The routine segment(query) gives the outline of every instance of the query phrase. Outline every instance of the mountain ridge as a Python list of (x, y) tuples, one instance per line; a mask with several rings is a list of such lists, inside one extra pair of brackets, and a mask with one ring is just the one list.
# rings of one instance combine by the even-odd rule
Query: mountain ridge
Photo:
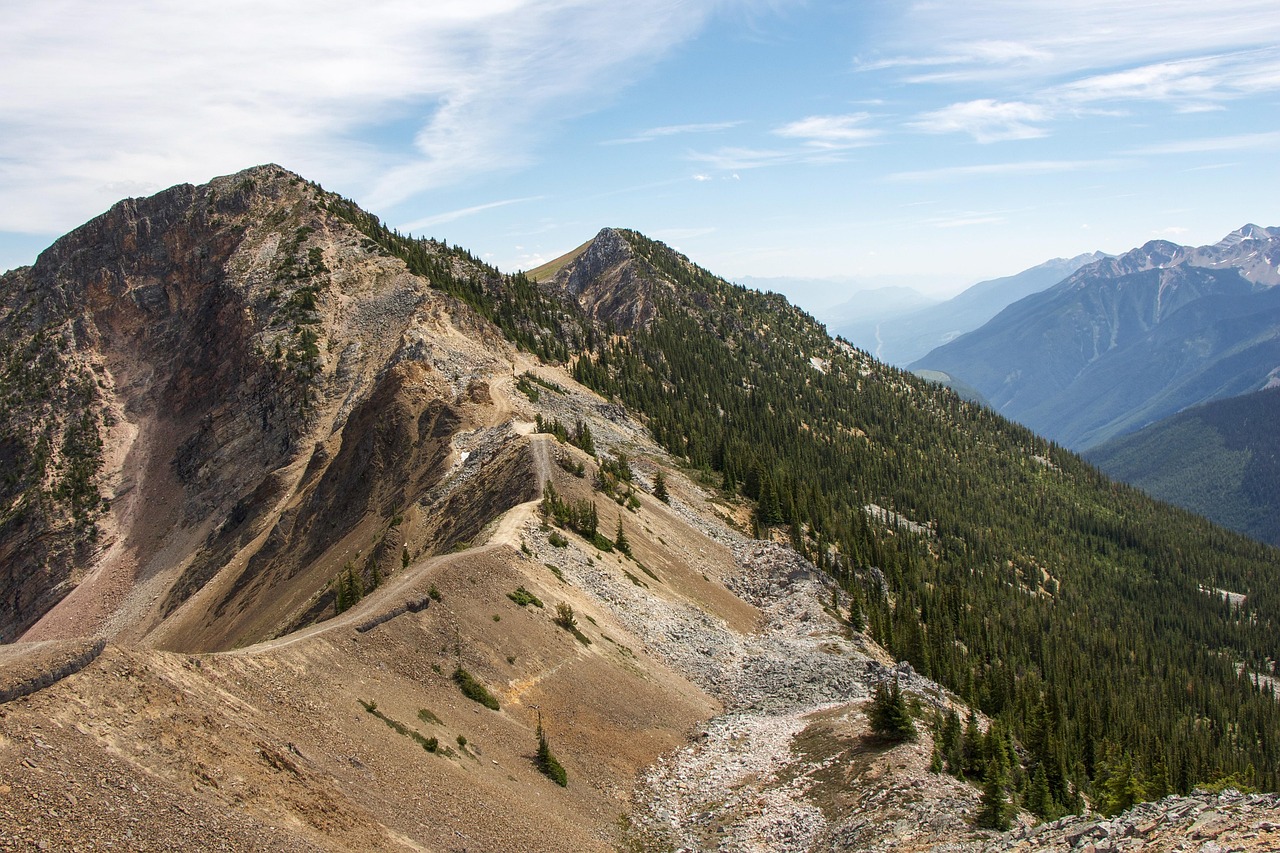
[(848, 322), (832, 324), (833, 333), (841, 335), (885, 361), (899, 365), (906, 365), (953, 339), (980, 326), (1015, 301), (1057, 283), (1083, 266), (1103, 257), (1103, 253), (1095, 252), (1068, 258), (1055, 258), (1013, 275), (976, 283), (948, 300), (869, 324)]
[(1015, 302), (982, 327), (916, 360), (912, 368), (939, 370), (976, 387), (999, 411), (1074, 449), (1084, 449), (1192, 405), (1261, 388), (1280, 360), (1275, 329), (1280, 327), (1280, 297), (1274, 285), (1280, 264), (1280, 230), (1245, 226), (1213, 246), (1193, 248), (1155, 240), (1120, 256), (1087, 265), (1053, 288)]
[[(607, 228), (544, 281), (518, 274), (505, 277), (461, 249), (397, 234), (357, 207), (276, 166), (173, 192), (153, 204), (181, 201), (163, 230), (144, 202), (121, 207), (120, 252), (94, 255), (99, 241), (63, 243), (59, 253), (79, 260), (0, 280), (6, 365), (37, 366), (52, 352), (47, 386), (4, 388), (29, 409), (4, 423), (8, 439), (37, 442), (36, 401), (52, 402), (55, 442), (45, 478), (7, 484), (49, 531), (72, 538), (76, 488), (87, 494), (103, 555), (117, 546), (146, 565), (99, 572), (122, 586), (94, 589), (95, 575), (69, 555), (65, 579), (36, 572), (19, 580), (36, 592), (79, 580), (48, 637), (100, 630), (111, 638), (91, 661), (69, 674), (59, 662), (65, 639), (0, 647), (0, 679), (50, 653), (52, 683), (5, 704), (0, 808), (22, 837), (68, 839), (92, 826), (124, 844), (124, 829), (146, 823), (147, 843), (161, 848), (185, 801), (197, 838), (261, 836), (295, 849), (415, 849), (443, 836), (488, 849), (599, 849), (649, 841), (848, 850), (944, 844), (977, 851), (1005, 837), (974, 825), (986, 771), (1007, 774), (991, 796), (1011, 818), (1017, 804), (1046, 819), (1080, 809), (1087, 797), (1108, 812), (1225, 776), (1272, 787), (1279, 722), (1263, 685), (1280, 593), (1274, 586), (1276, 553), (1105, 481), (1076, 456), (842, 342), (782, 298), (724, 282), (686, 258), (632, 230)], [(56, 403), (83, 385), (57, 378), (61, 348), (24, 347), (37, 337), (22, 312), (65, 307), (55, 318), (67, 358), (101, 366), (92, 396), (95, 429), (154, 436), (149, 460), (129, 459), (109, 432), (96, 469), (62, 446), (94, 445)], [(919, 741), (881, 744), (867, 726), (868, 699), (896, 681), (918, 707)], [(63, 817), (45, 805), (47, 769), (86, 810)], [(546, 736), (568, 773), (567, 789), (540, 775), (537, 762)], [(98, 766), (143, 804), (91, 796)], [(80, 306), (65, 298), (75, 281), (106, 288), (104, 298)], [(1248, 602), (1248, 613), (1223, 609), (1204, 589), (1228, 589)], [(779, 773), (738, 762), (745, 737)], [(13, 548), (31, 529), (0, 525), (0, 547)], [(483, 685), (498, 708), (470, 699)]]
[(1273, 387), (1196, 406), (1090, 450), (1086, 458), (1117, 479), (1131, 483), (1158, 498), (1187, 508), (1228, 527), (1274, 545), (1280, 545), (1280, 509), (1275, 500), (1280, 484), (1276, 469), (1277, 448), (1267, 427), (1280, 415), (1280, 388)]

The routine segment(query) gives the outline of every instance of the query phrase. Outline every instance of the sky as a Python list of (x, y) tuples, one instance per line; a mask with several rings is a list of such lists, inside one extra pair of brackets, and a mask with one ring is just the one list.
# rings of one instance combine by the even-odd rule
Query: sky
[(273, 161), (356, 201), (402, 231), (462, 245), (505, 271), (533, 268), (578, 246), (606, 226), (633, 228), (677, 248), (719, 276), (831, 280), (830, 288), (797, 284), (794, 293), (811, 311), (863, 287), (902, 283), (940, 295), (1049, 260), (1096, 250), (1121, 252), (1157, 237), (1195, 246), (1214, 242), (1245, 223), (1280, 226), (1280, 11), (1273, 0), (1127, 2), (1123, 0), (968, 0), (964, 3), (789, 0), (423, 0), (171, 2), (167, 0), (46, 0), (0, 6), (0, 270), (31, 262), (45, 245), (123, 199)]

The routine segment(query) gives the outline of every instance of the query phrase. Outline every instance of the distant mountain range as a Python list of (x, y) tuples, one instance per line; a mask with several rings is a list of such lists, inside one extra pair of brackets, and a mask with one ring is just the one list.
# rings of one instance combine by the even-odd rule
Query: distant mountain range
[(829, 321), (833, 334), (841, 335), (855, 345), (892, 364), (905, 365), (967, 332), (978, 328), (1013, 302), (1052, 286), (1085, 265), (1107, 257), (1104, 253), (1094, 252), (1067, 259), (1056, 258), (1014, 275), (976, 283), (951, 299), (924, 304), (902, 305), (902, 309), (890, 314), (860, 294), (839, 308), (839, 318)]
[(1280, 364), (1280, 236), (1280, 229), (1247, 225), (1213, 245), (1195, 248), (1155, 240), (1120, 256), (1091, 262), (1058, 284), (1017, 301), (980, 328), (938, 348), (912, 364), (912, 368), (938, 371), (976, 388), (998, 411), (1075, 450), (1087, 449), (1198, 404), (1259, 390), (1268, 384)]
[(1137, 431), (1105, 443), (1086, 453), (1086, 458), (1111, 476), (1137, 486), (1153, 496), (1201, 514), (1225, 526), (1271, 544), (1280, 545), (1280, 435), (1273, 427), (1280, 419), (1280, 386), (1198, 406)]

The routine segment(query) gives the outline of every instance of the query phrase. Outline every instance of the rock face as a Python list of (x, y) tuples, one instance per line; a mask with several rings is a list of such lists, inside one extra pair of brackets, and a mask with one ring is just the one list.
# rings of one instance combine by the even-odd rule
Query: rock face
[[(571, 261), (545, 279), (578, 302), (591, 318), (601, 325), (627, 331), (645, 326), (656, 316), (655, 289), (671, 286), (638, 255), (624, 234), (617, 229), (606, 228), (579, 250)], [(541, 277), (537, 269), (530, 274), (537, 279)]]
[(1280, 229), (1246, 226), (1214, 245), (1194, 249), (1156, 240), (1128, 253), (1087, 265), (1056, 286), (1012, 304), (982, 327), (939, 348), (912, 364), (913, 369), (939, 370), (977, 389), (999, 412), (1077, 451), (1137, 429), (1189, 406), (1261, 389), (1280, 362), (1280, 252)]
[[(16, 473), (4, 482), (0, 523), (0, 638), (50, 638), (96, 632), (146, 634), (168, 619), (167, 641), (186, 648), (183, 603), (202, 591), (216, 601), (195, 645), (213, 647), (266, 636), (280, 628), (290, 608), (307, 607), (356, 552), (365, 551), (449, 468), (453, 434), (486, 418), (473, 383), (510, 370), (508, 345), (462, 306), (432, 288), (327, 208), (338, 200), (281, 168), (267, 165), (197, 187), (180, 185), (150, 198), (128, 200), (58, 241), (31, 266), (7, 274), (0, 283), (7, 408), (0, 451)], [(343, 542), (345, 558), (326, 556)], [(418, 552), (431, 542), (407, 542)]]

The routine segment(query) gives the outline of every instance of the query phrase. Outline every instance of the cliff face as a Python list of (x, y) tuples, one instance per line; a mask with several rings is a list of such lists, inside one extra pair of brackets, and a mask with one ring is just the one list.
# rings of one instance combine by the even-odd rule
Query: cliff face
[[(7, 409), (0, 453), (17, 463), (4, 484), (0, 544), (0, 640), (105, 632), (147, 633), (229, 567), (230, 587), (217, 595), (223, 615), (243, 609), (249, 589), (258, 597), (298, 574), (301, 564), (318, 566), (288, 596), (289, 606), (302, 607), (330, 581), (318, 573), (340, 570), (319, 557), (354, 530), (397, 515), (446, 471), (453, 431), (470, 425), (478, 408), (467, 391), (482, 376), (510, 371), (505, 344), (460, 305), (439, 293), (327, 209), (334, 197), (280, 168), (266, 165), (198, 187), (178, 186), (150, 198), (128, 200), (58, 241), (32, 266), (4, 276), (1, 291)], [(241, 630), (268, 634), (285, 615), (282, 603)], [(389, 489), (375, 475), (403, 467), (413, 474)], [(209, 638), (215, 645), (231, 638), (234, 628)]]
[(633, 247), (617, 229), (605, 228), (572, 259), (549, 278), (550, 283), (578, 302), (588, 315), (601, 326), (611, 326), (620, 331), (629, 331), (646, 326), (657, 316), (656, 293), (659, 288), (670, 289), (670, 284), (638, 257)]

